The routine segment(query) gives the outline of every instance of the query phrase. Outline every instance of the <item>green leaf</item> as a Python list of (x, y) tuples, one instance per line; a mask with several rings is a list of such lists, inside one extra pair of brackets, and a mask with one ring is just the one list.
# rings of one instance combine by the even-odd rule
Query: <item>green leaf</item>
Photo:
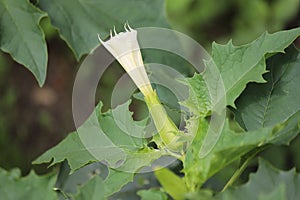
[(167, 168), (162, 168), (155, 171), (154, 172), (155, 175), (158, 180), (166, 192), (174, 198), (179, 200), (184, 199), (185, 192), (186, 194), (188, 190), (188, 189), (185, 184), (184, 180), (175, 174), (170, 170)]
[(44, 84), (46, 76), (47, 60), (47, 49), (43, 31), (39, 25), (41, 19), (46, 16), (46, 14), (37, 9), (27, 0), (19, 1), (21, 0), (0, 0), (0, 46), (1, 50), (10, 54), (14, 60), (23, 65), (27, 68), (33, 73), (41, 87)]
[(204, 120), (200, 122), (201, 126), (200, 126), (191, 146), (188, 148), (184, 162), (184, 166), (185, 180), (188, 187), (193, 191), (195, 191), (202, 186), (205, 181), (217, 172), (232, 162), (240, 158), (240, 157), (254, 148), (262, 145), (267, 142), (267, 139), (271, 137), (273, 133), (272, 128), (263, 128), (255, 131), (247, 132), (241, 132), (237, 133), (230, 129), (228, 121), (226, 121), (225, 125), (222, 131), (219, 139), (216, 144), (208, 154), (206, 157), (200, 158), (199, 154), (203, 137), (208, 127), (208, 123)]
[[(66, 159), (69, 163), (72, 172), (88, 163), (98, 161), (102, 161), (117, 169), (108, 168), (109, 173), (103, 182), (105, 186), (104, 193), (105, 197), (109, 196), (118, 191), (126, 184), (133, 180), (134, 172), (145, 166), (150, 165), (152, 161), (157, 159), (166, 153), (156, 150), (154, 150), (146, 146), (144, 139), (131, 136), (129, 133), (136, 135), (141, 133), (126, 132), (129, 131), (142, 131), (142, 123), (133, 121), (128, 109), (129, 103), (128, 102), (111, 111), (111, 110), (105, 113), (101, 113), (102, 104), (100, 103), (90, 117), (78, 130), (78, 132), (71, 133), (68, 137), (59, 144), (48, 151), (34, 161), (35, 164), (52, 161), (52, 165), (61, 162)], [(117, 120), (121, 120), (124, 115), (130, 118), (119, 124)], [(106, 136), (99, 139), (99, 134)], [(84, 145), (83, 144), (88, 141), (92, 142)], [(98, 115), (95, 120), (96, 113)], [(117, 119), (113, 119), (115, 115)], [(117, 126), (121, 124), (121, 128)]]
[[(262, 84), (254, 83), (250, 83), (236, 102), (237, 108), (236, 112), (235, 112), (237, 120), (244, 129), (249, 130), (254, 130), (262, 127), (271, 126), (285, 121), (292, 116), (297, 114), (300, 109), (300, 105), (298, 101), (300, 98), (300, 89), (299, 91), (300, 80), (298, 76), (300, 73), (300, 52), (292, 46), (287, 49), (285, 54), (278, 54), (272, 57), (267, 60), (267, 66), (268, 72), (264, 77), (267, 82)], [(296, 119), (295, 121), (296, 125), (298, 123)], [(298, 122), (300, 119), (299, 115)]]
[(20, 177), (20, 169), (14, 169), (8, 172), (0, 168), (0, 189), (1, 199), (10, 200), (25, 200), (23, 199), (38, 200), (42, 199), (49, 200), (54, 200), (58, 198), (54, 190), (54, 186), (56, 178), (53, 174), (41, 176), (37, 176), (33, 171), (26, 177)]
[(258, 171), (254, 174), (250, 175), (249, 181), (245, 184), (241, 186), (234, 188), (229, 189), (224, 192), (219, 194), (216, 199), (229, 200), (240, 200), (238, 199), (251, 200), (256, 198), (259, 199), (267, 199), (290, 200), (294, 200), (299, 198), (300, 194), (299, 187), (300, 189), (300, 175), (296, 173), (294, 169), (289, 171), (281, 171), (276, 169), (267, 162), (261, 159), (259, 161), (259, 167)]
[(72, 172), (88, 163), (98, 161), (103, 161), (107, 163), (112, 167), (122, 171), (134, 172), (142, 167), (147, 166), (154, 160), (166, 154), (165, 152), (152, 149), (146, 146), (147, 142), (144, 138), (138, 138), (130, 135), (141, 135), (141, 133), (127, 132), (125, 131), (129, 130), (131, 131), (142, 130), (137, 128), (141, 123), (130, 120), (126, 122), (122, 122), (121, 126), (127, 127), (124, 131), (119, 127), (118, 122), (122, 118), (117, 117), (115, 121), (113, 113), (117, 116), (128, 116), (129, 111), (128, 108), (129, 104), (128, 102), (116, 108), (114, 111), (109, 110), (107, 113), (101, 113), (102, 103), (100, 103), (90, 117), (77, 131), (70, 134), (59, 144), (46, 152), (33, 162), (35, 164), (49, 162), (53, 165), (67, 159)]
[(164, 0), (146, 0), (142, 1), (136, 0), (112, 0), (108, 1), (102, 0), (91, 0), (87, 1), (79, 0), (54, 0), (50, 1), (46, 0), (39, 0), (39, 6), (48, 13), (54, 26), (58, 28), (61, 38), (66, 41), (66, 42), (73, 51), (78, 60), (82, 55), (90, 53), (99, 43), (97, 36), (98, 32), (103, 39), (109, 35), (109, 30), (116, 26), (117, 30), (123, 30), (124, 23), (128, 20), (133, 27), (158, 26), (167, 26), (164, 10)]
[(141, 190), (136, 193), (141, 197), (141, 200), (154, 200), (152, 199), (159, 200), (168, 200), (168, 198), (166, 194), (160, 190), (154, 189), (151, 189), (147, 190)]
[(213, 43), (212, 48), (212, 57), (217, 67), (218, 67), (223, 80), (226, 92), (227, 104), (235, 108), (234, 102), (236, 99), (246, 87), (247, 82), (259, 82), (261, 83), (266, 81), (262, 78), (262, 74), (266, 73), (265, 64), (265, 55), (272, 53), (283, 52), (285, 48), (289, 46), (300, 34), (300, 28), (290, 30), (277, 32), (272, 34), (265, 33), (256, 40), (249, 44), (242, 46), (234, 46), (231, 41), (228, 44), (224, 45)]
[(101, 177), (97, 176), (95, 176), (87, 183), (81, 187), (80, 186), (79, 193), (76, 195), (74, 195), (74, 199), (77, 200), (84, 200), (88, 199), (91, 200), (95, 200), (104, 199), (104, 190), (105, 186)]

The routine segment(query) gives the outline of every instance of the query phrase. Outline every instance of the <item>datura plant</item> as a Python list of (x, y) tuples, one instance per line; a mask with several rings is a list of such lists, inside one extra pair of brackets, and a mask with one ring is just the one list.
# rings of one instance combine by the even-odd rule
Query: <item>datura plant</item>
[[(74, 55), (74, 59), (82, 62), (75, 79), (74, 86), (81, 89), (78, 96), (73, 94), (73, 102), (77, 97), (80, 102), (73, 109), (85, 112), (73, 112), (76, 129), (70, 133), (58, 144), (45, 152), (33, 161), (33, 164), (49, 163), (49, 167), (54, 166), (51, 173), (41, 176), (32, 171), (23, 178), (19, 169), (5, 170), (0, 167), (0, 199), (7, 200), (67, 200), (137, 199), (148, 200), (255, 200), (293, 200), (300, 199), (300, 175), (295, 170), (283, 171), (274, 167), (264, 159), (272, 157), (273, 162), (285, 160), (291, 166), (289, 158), (293, 156), (293, 165), (299, 168), (299, 148), (292, 149), (291, 142), (298, 145), (300, 128), (300, 58), (299, 45), (300, 27), (271, 33), (266, 32), (248, 44), (236, 47), (231, 40), (225, 44), (212, 43), (211, 52), (206, 55), (203, 50), (198, 51), (199, 44), (188, 36), (170, 29), (168, 21), (175, 16), (165, 11), (181, 7), (188, 11), (179, 0), (42, 0), (0, 0), (0, 49), (5, 55), (0, 54), (0, 75), (15, 72), (4, 66), (12, 62), (4, 62), (9, 54), (13, 60), (27, 68), (35, 77), (39, 86), (43, 86), (46, 80), (48, 60), (48, 44), (61, 37)], [(131, 98), (139, 101), (138, 106), (131, 99), (105, 111), (101, 101), (95, 106), (95, 94), (98, 88), (99, 74), (106, 76), (106, 68), (116, 59), (140, 91)], [(264, 27), (263, 23), (269, 21), (274, 29), (280, 27), (273, 24), (285, 24), (292, 21), (292, 15), (299, 11), (299, 1), (261, 1), (240, 2), (237, 7), (251, 12), (244, 13), (240, 22), (251, 22), (255, 34)], [(143, 109), (144, 118), (138, 122), (129, 108), (132, 105)], [(3, 125), (7, 120), (0, 117), (0, 144), (11, 138), (1, 134), (7, 129)], [(279, 145), (287, 145), (292, 153), (287, 156), (271, 149)], [(9, 89), (1, 100), (7, 103), (15, 102), (16, 98), (11, 98), (15, 88)], [(124, 19), (130, 20), (131, 25), (144, 28), (132, 29), (126, 22), (123, 32), (109, 31), (115, 25), (118, 30), (123, 26)], [(15, 152), (14, 144), (12, 148), (4, 151), (4, 159), (14, 158)], [(207, 0), (195, 6), (202, 6), (204, 10), (216, 2)], [(216, 15), (223, 16), (218, 13), (225, 4), (220, 3), (215, 9), (208, 9)], [(181, 76), (175, 77), (163, 70), (163, 67), (171, 69)], [(159, 83), (160, 79), (173, 85), (176, 90)], [(209, 12), (200, 13), (199, 17), (208, 20)], [(258, 170), (247, 178), (254, 167), (258, 166)], [(190, 12), (190, 16), (197, 17), (198, 12)], [(203, 38), (200, 33), (192, 32), (198, 38)], [(217, 27), (213, 32), (222, 32), (222, 28)], [(154, 63), (159, 64), (156, 69), (150, 67)], [(78, 124), (75, 117), (78, 113), (80, 119)], [(105, 101), (108, 95), (100, 93)], [(194, 5), (194, 1), (187, 1), (189, 5)], [(269, 9), (269, 14), (265, 15), (263, 11)], [(14, 116), (18, 112), (6, 112)], [(188, 22), (186, 15), (182, 21)], [(122, 94), (132, 94), (124, 90)], [(181, 99), (178, 94), (186, 94)], [(252, 8), (260, 11), (258, 15)], [(265, 156), (268, 152), (272, 151), (270, 156)], [(167, 29), (170, 34), (164, 35)], [(143, 39), (147, 38), (146, 46)], [(261, 21), (260, 26), (255, 21)], [(220, 119), (220, 123), (214, 123)]]
[[(248, 184), (236, 187), (232, 186), (236, 181), (252, 159), (261, 151), (273, 145), (287, 144), (299, 134), (300, 108), (296, 99), (300, 98), (299, 81), (297, 77), (300, 73), (300, 52), (291, 44), (300, 34), (300, 28), (270, 34), (266, 33), (251, 43), (243, 46), (235, 46), (230, 42), (224, 45), (213, 43), (212, 48), (211, 60), (206, 60), (206, 69), (201, 73), (194, 73), (195, 76), (179, 81), (188, 87), (189, 97), (179, 103), (186, 108), (184, 113), (185, 127), (181, 131), (167, 113), (165, 108), (166, 102), (162, 104), (157, 92), (149, 80), (142, 57), (137, 36), (138, 32), (125, 24), (125, 31), (118, 33), (114, 30), (107, 41), (103, 41), (98, 34), (99, 42), (110, 52), (126, 71), (142, 94), (152, 120), (155, 125), (157, 134), (150, 138), (136, 138), (134, 132), (143, 132), (149, 122), (133, 120), (128, 107), (130, 101), (104, 113), (101, 110), (103, 103), (99, 103), (95, 111), (101, 132), (125, 155), (113, 161), (119, 165), (109, 166), (98, 163), (111, 163), (109, 150), (113, 146), (87, 146), (81, 141), (79, 132), (74, 132), (68, 135), (61, 143), (49, 150), (34, 161), (35, 164), (49, 162), (53, 165), (66, 160), (62, 167), (70, 166), (69, 170), (60, 172), (57, 189), (63, 196), (78, 198), (77, 192), (83, 195), (96, 195), (101, 199), (113, 199), (127, 192), (124, 186), (130, 187), (130, 183), (145, 168), (150, 167), (160, 185), (146, 186), (144, 190), (134, 189), (134, 199), (138, 195), (143, 199), (229, 199), (242, 199), (237, 197), (241, 194), (254, 194), (253, 189), (258, 183), (260, 189), (255, 194), (262, 199), (279, 193), (292, 200), (285, 185), (291, 185), (295, 188), (300, 187), (299, 175), (286, 172), (282, 176), (265, 161), (260, 160), (257, 175), (250, 179)], [(206, 137), (212, 121), (214, 112), (212, 104), (213, 95), (218, 93), (217, 87), (208, 88), (205, 79), (205, 74), (212, 61), (217, 68), (223, 82), (227, 102), (225, 106), (230, 108), (222, 126), (218, 127), (213, 127), (212, 131), (219, 129), (220, 133), (206, 155), (199, 156), (202, 147), (207, 142)], [(223, 184), (223, 192), (215, 192), (210, 188), (205, 188), (205, 182), (221, 173), (229, 166), (236, 169), (228, 178), (228, 182)], [(71, 193), (60, 184), (67, 184), (68, 177), (75, 177), (90, 173), (94, 175), (80, 182), (84, 187), (78, 189), (74, 185)], [(165, 166), (152, 165), (160, 161), (168, 160), (171, 156), (181, 170), (176, 172)], [(282, 187), (270, 186), (275, 182), (265, 183), (260, 180), (265, 170), (275, 171), (264, 178), (268, 180), (277, 180)], [(106, 167), (106, 175), (101, 174), (102, 169)], [(93, 194), (84, 193), (94, 188)], [(99, 170), (100, 176), (94, 173), (95, 169)], [(121, 123), (126, 131), (117, 126)], [(97, 150), (99, 149), (91, 154), (91, 149)], [(94, 137), (89, 140), (96, 142)]]
[(177, 127), (167, 114), (158, 97), (156, 91), (152, 87), (146, 72), (137, 38), (137, 31), (132, 29), (128, 23), (124, 25), (125, 32), (117, 33), (114, 27), (114, 37), (111, 30), (110, 33), (110, 40), (103, 42), (98, 34), (99, 40), (104, 47), (114, 56), (129, 75), (144, 96), (144, 99), (151, 115), (160, 137), (162, 142), (159, 141), (159, 137), (155, 142), (162, 148), (162, 145), (164, 145), (169, 149), (173, 151), (181, 151), (182, 145), (178, 140), (181, 134)]

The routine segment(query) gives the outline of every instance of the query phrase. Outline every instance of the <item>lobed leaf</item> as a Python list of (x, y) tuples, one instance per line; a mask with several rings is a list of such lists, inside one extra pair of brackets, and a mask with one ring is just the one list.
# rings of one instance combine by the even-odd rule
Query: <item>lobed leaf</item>
[(56, 178), (57, 177), (52, 174), (41, 176), (36, 175), (32, 170), (29, 175), (25, 177), (20, 177), (21, 173), (19, 169), (14, 169), (10, 171), (6, 171), (0, 168), (0, 189), (1, 199), (10, 200), (24, 200), (22, 199), (38, 200), (42, 199), (49, 200), (56, 200), (57, 198), (56, 192), (54, 190), (54, 186)]
[[(61, 162), (66, 159), (67, 159), (72, 172), (90, 162), (101, 161), (107, 163), (114, 168), (125, 171), (135, 171), (150, 164), (154, 160), (166, 154), (165, 152), (154, 150), (146, 146), (147, 142), (144, 138), (138, 138), (131, 135), (141, 135), (141, 133), (127, 132), (128, 130), (133, 131), (141, 131), (140, 127), (141, 123), (132, 120), (122, 121), (121, 126), (125, 126), (126, 130), (121, 130), (118, 124), (119, 117), (114, 118), (113, 112), (117, 116), (128, 116), (129, 110), (128, 111), (129, 102), (128, 102), (118, 107), (113, 111), (109, 111), (105, 113), (101, 113), (102, 103), (98, 105), (94, 112), (90, 117), (77, 131), (72, 133), (59, 144), (46, 152), (32, 163), (37, 164), (51, 161), (51, 165)], [(97, 115), (97, 119), (92, 118)]]
[(262, 76), (266, 72), (265, 59), (267, 55), (272, 53), (283, 52), (300, 34), (300, 28), (296, 28), (294, 29), (277, 32), (272, 34), (266, 33), (262, 35), (257, 39), (251, 43), (246, 45), (240, 46), (234, 46), (231, 41), (224, 45), (213, 43), (212, 48), (212, 58), (219, 70), (225, 87), (227, 100), (227, 105), (235, 107), (234, 101), (242, 92), (246, 88), (246, 84), (250, 82), (256, 82), (261, 83), (265, 82)]
[[(148, 166), (155, 160), (166, 153), (156, 150), (154, 150), (146, 146), (145, 139), (133, 137), (129, 133), (136, 135), (142, 135), (139, 131), (143, 130), (144, 123), (133, 121), (128, 108), (130, 102), (128, 102), (111, 111), (111, 110), (105, 113), (101, 113), (102, 104), (100, 102), (95, 111), (98, 115), (97, 120), (98, 126), (94, 125), (96, 123), (91, 116), (77, 131), (72, 133), (60, 143), (56, 146), (49, 150), (34, 161), (34, 164), (37, 164), (51, 161), (51, 166), (60, 162), (66, 159), (70, 166), (71, 172), (89, 163), (99, 161), (105, 162), (116, 169), (108, 168), (108, 174), (102, 183), (105, 185), (104, 190), (104, 196), (107, 197), (120, 190), (124, 185), (133, 180), (134, 173), (144, 166)], [(122, 115), (131, 118), (121, 122), (121, 127), (118, 127), (118, 120), (122, 120)], [(83, 131), (80, 129), (83, 127), (88, 128)], [(99, 138), (99, 134), (104, 136), (106, 137)], [(84, 138), (79, 134), (84, 134), (86, 138)], [(126, 131), (136, 131), (139, 133), (129, 132)], [(88, 140), (93, 143), (84, 143)], [(67, 193), (63, 186), (62, 190)], [(118, 165), (112, 166), (115, 162)], [(109, 139), (110, 143), (105, 142)], [(121, 151), (121, 155), (117, 153)], [(91, 186), (86, 187), (93, 187), (91, 182)], [(114, 120), (114, 114), (116, 117)], [(70, 193), (74, 193), (74, 190)]]

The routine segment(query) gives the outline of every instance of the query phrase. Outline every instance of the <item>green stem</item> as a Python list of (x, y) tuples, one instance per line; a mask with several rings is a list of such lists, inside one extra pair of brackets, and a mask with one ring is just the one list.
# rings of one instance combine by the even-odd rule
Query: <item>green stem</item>
[(233, 175), (223, 188), (221, 192), (223, 192), (236, 181), (241, 174), (245, 169), (253, 158), (254, 158), (256, 154), (252, 154), (254, 155), (249, 156), (246, 160), (241, 166)]

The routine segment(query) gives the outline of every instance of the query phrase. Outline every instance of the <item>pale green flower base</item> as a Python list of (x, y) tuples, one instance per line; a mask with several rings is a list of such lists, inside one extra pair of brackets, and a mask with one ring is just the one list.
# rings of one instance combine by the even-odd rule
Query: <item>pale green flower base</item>
[[(158, 142), (158, 146), (162, 145), (166, 147), (170, 150), (175, 151), (177, 152), (182, 150), (182, 142), (178, 142), (178, 140), (180, 136), (180, 132), (177, 127), (171, 119), (170, 119), (160, 101), (156, 93), (156, 91), (152, 91), (152, 92), (147, 94), (144, 98), (150, 113), (155, 125), (163, 144), (159, 144), (159, 141), (155, 141)], [(158, 138), (154, 136), (154, 140)]]

